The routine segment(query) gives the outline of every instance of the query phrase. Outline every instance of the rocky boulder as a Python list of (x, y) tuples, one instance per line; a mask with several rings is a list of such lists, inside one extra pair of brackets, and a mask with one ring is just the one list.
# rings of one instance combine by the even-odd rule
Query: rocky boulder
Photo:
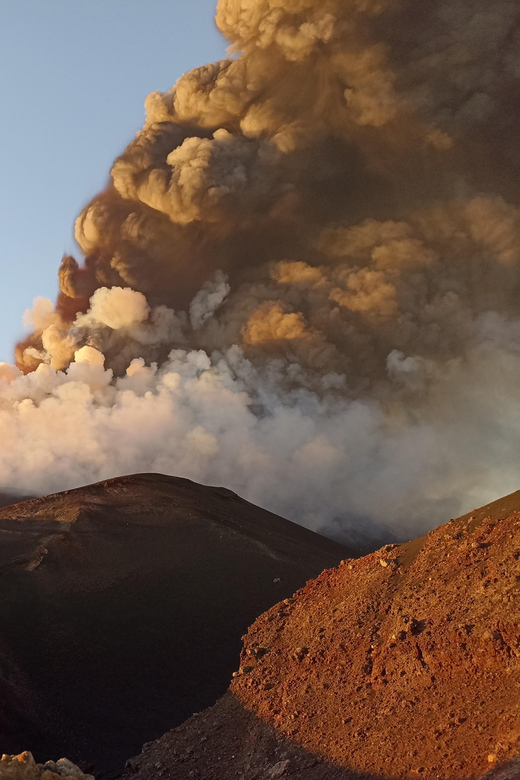
[(56, 762), (50, 760), (44, 764), (37, 764), (32, 754), (27, 751), (15, 756), (3, 754), (0, 760), (0, 780), (94, 780), (92, 775), (85, 774), (75, 765), (67, 759), (60, 759)]

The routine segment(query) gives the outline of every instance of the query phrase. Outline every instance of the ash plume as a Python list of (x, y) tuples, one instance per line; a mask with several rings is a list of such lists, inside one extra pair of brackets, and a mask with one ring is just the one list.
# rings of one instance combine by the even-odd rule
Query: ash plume
[(514, 463), (520, 449), (517, 396), (520, 367), (520, 238), (518, 121), (520, 113), (520, 9), (514, 0), (433, 0), (426, 4), (403, 0), (219, 0), (216, 21), (231, 43), (229, 59), (184, 74), (170, 91), (148, 96), (146, 125), (112, 167), (110, 185), (83, 210), (76, 223), (76, 238), (84, 256), (80, 263), (66, 255), (59, 270), (60, 294), (56, 305), (39, 298), (26, 317), (34, 331), (16, 350), (16, 366), (0, 365), (0, 429), (10, 448), (0, 453), (0, 483), (44, 492), (130, 471), (162, 471), (229, 486), (251, 500), (316, 529), (348, 538), (351, 529), (384, 526), (400, 536), (416, 532), (517, 487)]

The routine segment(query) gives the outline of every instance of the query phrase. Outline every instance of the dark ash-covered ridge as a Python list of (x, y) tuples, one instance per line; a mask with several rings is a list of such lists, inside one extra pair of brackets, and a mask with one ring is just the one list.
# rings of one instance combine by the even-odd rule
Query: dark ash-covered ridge
[(37, 761), (64, 754), (76, 763), (94, 765), (95, 774), (116, 768), (146, 742), (215, 701), (225, 690), (240, 653), (240, 637), (259, 613), (349, 553), (344, 547), (253, 506), (224, 489), (199, 486), (186, 480), (156, 475), (140, 475), (112, 480), (0, 509), (0, 638), (5, 664), (0, 665), (0, 680), (10, 692), (2, 698), (0, 725), (3, 751), (14, 754), (30, 747)]

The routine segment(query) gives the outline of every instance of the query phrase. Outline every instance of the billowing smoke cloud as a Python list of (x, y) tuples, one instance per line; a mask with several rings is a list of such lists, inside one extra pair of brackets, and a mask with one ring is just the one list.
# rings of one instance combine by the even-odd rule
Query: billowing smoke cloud
[(120, 473), (155, 470), (229, 486), (250, 499), (312, 527), (340, 535), (369, 534), (382, 525), (402, 537), (518, 487), (515, 465), (520, 449), (517, 396), (520, 373), (520, 239), (518, 118), (520, 111), (520, 8), (515, 0), (348, 0), (219, 0), (216, 23), (232, 44), (230, 59), (189, 72), (168, 92), (149, 95), (145, 126), (112, 168), (110, 186), (82, 210), (75, 227), (84, 262), (65, 256), (59, 272), (61, 292), (56, 305), (39, 298), (27, 316), (34, 333), (16, 349), (17, 367), (0, 366), (0, 430), (9, 447), (0, 452), (0, 483), (26, 490), (49, 491)]

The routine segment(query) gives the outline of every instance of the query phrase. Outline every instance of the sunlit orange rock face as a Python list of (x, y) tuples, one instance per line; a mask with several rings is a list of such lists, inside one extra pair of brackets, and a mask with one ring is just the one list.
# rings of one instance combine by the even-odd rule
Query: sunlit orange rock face
[(359, 560), (346, 560), (258, 618), (245, 638), (240, 671), (230, 689), (244, 707), (294, 744), (334, 765), (387, 778), (424, 778), (428, 780), (472, 779), (520, 754), (520, 492), (437, 529), (420, 540), (401, 546), (390, 546)]

